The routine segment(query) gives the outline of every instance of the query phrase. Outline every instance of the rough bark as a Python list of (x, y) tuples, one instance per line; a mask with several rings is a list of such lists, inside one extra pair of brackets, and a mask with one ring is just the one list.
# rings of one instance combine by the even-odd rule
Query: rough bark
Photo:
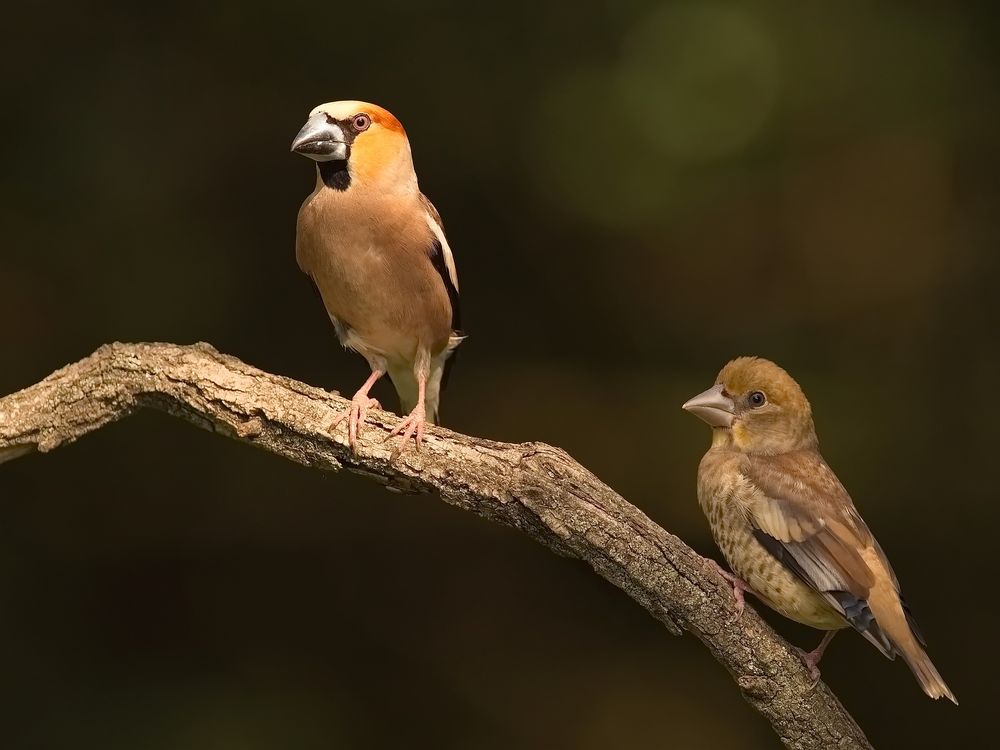
[(156, 343), (118, 344), (105, 345), (88, 358), (57, 371), (39, 383), (0, 400), (0, 463), (35, 451), (48, 452), (144, 407), (161, 410), (204, 428), (311, 467), (329, 471), (350, 470), (405, 492), (438, 493), (444, 501), (522, 531), (558, 553), (581, 559), (642, 606), (674, 635), (686, 630), (698, 637), (733, 677), (745, 699), (769, 721), (785, 746), (798, 749), (871, 748), (863, 732), (824, 683), (813, 684), (796, 653), (748, 607), (738, 623), (728, 623), (734, 612), (731, 588), (688, 546), (656, 524), (558, 448), (540, 443), (508, 444), (470, 437), (438, 428), (431, 429), (421, 450), (390, 461), (391, 444), (382, 440), (399, 418), (383, 411), (372, 411), (354, 454), (346, 446), (342, 427), (333, 437), (323, 429), (348, 402), (337, 395), (252, 367), (205, 344), (186, 346)]

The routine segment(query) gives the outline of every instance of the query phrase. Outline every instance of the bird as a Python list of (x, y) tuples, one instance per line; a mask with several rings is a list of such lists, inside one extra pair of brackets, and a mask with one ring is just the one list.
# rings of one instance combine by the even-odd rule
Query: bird
[(438, 211), (419, 189), (408, 138), (400, 121), (386, 109), (367, 102), (344, 99), (315, 106), (291, 144), (291, 151), (316, 162), (316, 184), (298, 211), (295, 248), (297, 263), (317, 288), (341, 345), (364, 356), (372, 373), (352, 397), (351, 404), (329, 425), (330, 432), (345, 421), (349, 445), (356, 451), (357, 436), (369, 409), (382, 407), (369, 393), (374, 384), (387, 373), (395, 388), (404, 418), (386, 437), (403, 436), (392, 454), (395, 458), (412, 440), (419, 451), (427, 422), (439, 423), (440, 393), (446, 383), (455, 350), (465, 337), (461, 332), (458, 277), (455, 260)]
[(900, 591), (900, 584), (883, 550), (854, 505), (852, 499), (820, 453), (810, 404), (798, 383), (779, 365), (759, 357), (738, 357), (722, 367), (714, 386), (684, 403), (681, 407), (712, 426), (712, 444), (700, 462), (698, 473), (698, 499), (715, 539), (734, 575), (711, 563), (733, 586), (737, 620), (744, 607), (743, 591), (748, 591), (787, 618), (827, 632), (818, 647), (809, 653), (797, 648), (814, 680), (819, 680), (818, 662), (836, 631), (851, 626), (888, 658), (903, 657), (927, 696), (958, 701), (925, 652), (925, 642)]

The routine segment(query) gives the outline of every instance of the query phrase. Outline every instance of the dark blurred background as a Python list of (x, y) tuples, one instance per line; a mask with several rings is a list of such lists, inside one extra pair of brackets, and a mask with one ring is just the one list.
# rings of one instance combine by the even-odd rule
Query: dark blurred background
[[(354, 97), (386, 105), (408, 128), (422, 187), (442, 212), (459, 265), (468, 338), (443, 403), (444, 421), (456, 430), (508, 441), (543, 440), (562, 446), (660, 523), (706, 554), (717, 555), (695, 500), (695, 474), (709, 431), (678, 405), (710, 385), (725, 360), (748, 352), (774, 358), (799, 379), (813, 402), (822, 447), (891, 557), (940, 669), (963, 702), (959, 709), (925, 699), (903, 663), (889, 663), (853, 633), (837, 639), (824, 662), (824, 676), (878, 747), (983, 747), (990, 742), (997, 607), (995, 438), (1000, 98), (997, 32), (989, 3), (561, 2), (382, 2), (368, 5), (223, 2), (199, 6), (53, 2), (5, 8), (0, 229), (0, 394), (16, 391), (111, 340), (207, 341), (262, 368), (351, 394), (367, 373), (361, 357), (344, 353), (293, 255), (295, 212), (314, 184), (313, 164), (287, 150), (312, 106)], [(147, 412), (62, 449), (0, 466), (0, 730), (4, 748), (535, 748), (774, 748), (774, 736), (695, 638), (676, 639), (581, 563), (558, 558), (522, 536), (425, 497), (395, 496), (356, 476), (325, 476)], [(794, 643), (812, 648), (819, 634), (767, 615)]]

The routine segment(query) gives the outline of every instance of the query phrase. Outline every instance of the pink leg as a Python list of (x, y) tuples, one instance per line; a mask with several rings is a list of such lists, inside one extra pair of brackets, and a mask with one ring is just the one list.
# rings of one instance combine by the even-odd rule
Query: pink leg
[(381, 408), (380, 403), (375, 399), (368, 396), (369, 391), (377, 380), (383, 375), (385, 371), (373, 370), (367, 381), (363, 385), (354, 395), (350, 406), (346, 409), (330, 424), (328, 431), (332, 433), (340, 423), (347, 418), (348, 424), (348, 438), (350, 447), (355, 450), (359, 428), (364, 422), (368, 408)]
[(735, 615), (729, 621), (729, 625), (739, 620), (742, 615), (745, 608), (745, 603), (744, 592), (749, 591), (753, 593), (748, 584), (738, 577), (722, 568), (716, 561), (706, 558), (707, 561), (716, 572), (728, 582), (732, 585), (736, 609)]
[(837, 632), (836, 630), (829, 630), (824, 635), (819, 645), (812, 652), (806, 652), (802, 649), (796, 648), (806, 667), (809, 671), (810, 675), (814, 682), (818, 682), (820, 678), (820, 672), (818, 665), (827, 647)]
[(426, 423), (425, 397), (426, 383), (426, 375), (418, 375), (418, 401), (411, 413), (394, 428), (386, 438), (386, 440), (402, 433), (402, 439), (391, 454), (391, 460), (395, 460), (406, 446), (412, 437), (415, 442), (415, 449), (419, 451)]

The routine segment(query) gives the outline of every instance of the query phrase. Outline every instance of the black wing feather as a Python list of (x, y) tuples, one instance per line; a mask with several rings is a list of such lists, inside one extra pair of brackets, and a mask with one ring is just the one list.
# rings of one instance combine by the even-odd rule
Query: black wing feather
[[(431, 261), (433, 266), (440, 276), (447, 292), (452, 312), (451, 327), (453, 332), (461, 333), (461, 318), (459, 292), (452, 280), (445, 261), (444, 252), (440, 241), (435, 238), (433, 242)], [(457, 350), (451, 353), (444, 365), (441, 383), (441, 390), (445, 389), (450, 378), (451, 371), (457, 358)]]
[(833, 597), (842, 610), (845, 618), (855, 630), (864, 635), (870, 636), (871, 642), (889, 658), (893, 659), (896, 652), (876, 621), (866, 599), (861, 598), (850, 592), (841, 590), (825, 591), (816, 584), (788, 549), (789, 545), (775, 538), (758, 528), (753, 528), (753, 536), (771, 555), (805, 583), (814, 589)]
[(461, 329), (461, 321), (459, 292), (452, 280), (445, 261), (444, 252), (440, 241), (434, 238), (431, 256), (431, 262), (441, 278), (447, 292), (452, 311), (451, 329), (458, 333)]

